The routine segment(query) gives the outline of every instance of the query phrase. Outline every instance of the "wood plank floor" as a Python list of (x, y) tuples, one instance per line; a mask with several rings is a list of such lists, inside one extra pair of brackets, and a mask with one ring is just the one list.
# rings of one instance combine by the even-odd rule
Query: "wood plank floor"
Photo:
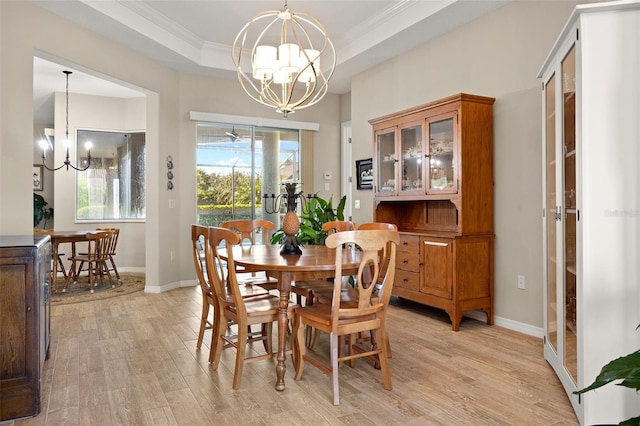
[[(235, 351), (225, 350), (220, 368), (214, 372), (208, 363), (209, 331), (205, 336), (206, 347), (195, 349), (201, 304), (199, 288), (193, 287), (157, 294), (136, 293), (111, 299), (52, 307), (51, 355), (44, 370), (42, 412), (37, 417), (8, 423), (18, 425), (337, 425), (575, 425), (577, 421), (559, 381), (543, 358), (540, 339), (464, 318), (459, 332), (452, 332), (449, 320), (443, 312), (405, 301), (393, 300), (388, 320), (393, 356), (391, 363), (393, 391), (384, 391), (379, 373), (366, 360), (359, 360), (354, 369), (344, 365), (340, 372), (341, 406), (332, 406), (330, 378), (308, 364), (301, 381), (294, 381), (292, 364), (287, 360), (286, 391), (275, 392), (275, 360), (267, 360), (246, 364), (241, 388), (235, 392), (231, 387)], [(315, 351), (328, 351), (328, 338), (323, 335)], [(253, 350), (262, 351), (262, 344), (254, 344)]]

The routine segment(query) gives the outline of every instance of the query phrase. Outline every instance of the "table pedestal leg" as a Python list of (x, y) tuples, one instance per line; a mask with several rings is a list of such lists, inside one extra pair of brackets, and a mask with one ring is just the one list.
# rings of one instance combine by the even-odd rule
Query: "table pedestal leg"
[(286, 359), (286, 338), (288, 331), (288, 321), (287, 314), (290, 294), (291, 278), (289, 274), (283, 273), (279, 279), (278, 283), (280, 296), (279, 306), (278, 327), (278, 346), (276, 371), (277, 379), (275, 387), (276, 391), (283, 391), (285, 388), (284, 378), (286, 371), (285, 361)]

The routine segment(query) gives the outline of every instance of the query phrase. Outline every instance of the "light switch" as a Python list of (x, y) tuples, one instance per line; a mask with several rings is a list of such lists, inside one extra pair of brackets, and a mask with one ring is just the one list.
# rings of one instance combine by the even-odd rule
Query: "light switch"
[(326, 182), (324, 185), (324, 190), (326, 191), (330, 191), (330, 183)]
[(323, 174), (324, 180), (331, 180), (332, 178), (332, 173), (328, 171), (325, 171)]
[(354, 200), (354, 207), (355, 209), (359, 209), (360, 207), (360, 200)]

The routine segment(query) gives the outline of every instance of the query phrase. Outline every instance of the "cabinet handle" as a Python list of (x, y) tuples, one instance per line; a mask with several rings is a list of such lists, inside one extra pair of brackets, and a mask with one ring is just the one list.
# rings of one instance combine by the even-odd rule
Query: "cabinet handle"
[(403, 246), (407, 246), (408, 244), (408, 242), (404, 241), (402, 243)]
[(426, 245), (439, 246), (444, 247), (448, 246), (448, 243), (440, 242), (424, 241), (425, 246)]
[(50, 293), (50, 285), (48, 279), (44, 284), (44, 302), (46, 305), (49, 301)]
[(32, 309), (30, 305), (28, 305), (27, 308), (27, 312), (31, 312)]
[(404, 277), (403, 282), (408, 282), (408, 280), (409, 279), (405, 278)]
[(403, 264), (407, 264), (408, 262), (405, 258), (402, 262)]

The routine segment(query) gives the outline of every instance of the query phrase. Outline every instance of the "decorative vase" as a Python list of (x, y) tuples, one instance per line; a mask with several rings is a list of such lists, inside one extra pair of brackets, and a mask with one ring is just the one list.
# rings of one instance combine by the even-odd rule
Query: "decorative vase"
[(284, 184), (286, 192), (287, 210), (283, 222), (283, 230), (285, 237), (283, 245), (280, 254), (302, 254), (299, 243), (296, 236), (300, 228), (300, 222), (296, 213), (297, 199), (300, 195), (296, 193), (296, 183), (288, 183)]

